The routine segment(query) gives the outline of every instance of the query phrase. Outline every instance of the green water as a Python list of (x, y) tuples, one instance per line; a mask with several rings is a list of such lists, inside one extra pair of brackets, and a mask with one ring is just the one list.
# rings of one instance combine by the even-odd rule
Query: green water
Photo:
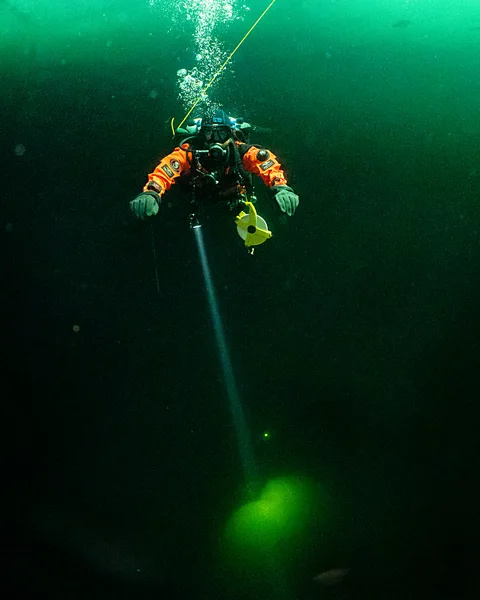
[[(248, 505), (194, 242), (180, 210), (182, 189), (169, 190), (170, 199), (148, 229), (132, 219), (128, 207), (161, 157), (173, 150), (168, 121), (181, 119), (269, 2), (78, 0), (0, 0), (0, 200), (4, 355), (7, 435), (16, 430), (12, 464), (5, 472), (9, 514), (16, 514), (14, 539), (26, 550), (14, 581), (19, 590), (56, 591), (64, 598), (155, 598), (220, 600), (346, 598), (477, 598), (478, 426), (480, 195), (480, 4), (465, 0), (277, 0), (219, 76), (199, 106), (218, 106), (267, 130), (251, 140), (277, 154), (301, 203), (295, 216), (283, 224), (275, 214), (261, 180), (256, 184), (259, 211), (275, 231), (273, 238), (249, 257), (232, 224), (207, 215), (202, 229), (234, 371), (259, 470), (273, 499)], [(304, 511), (296, 493), (293, 509), (274, 486), (287, 479), (310, 490)], [(245, 537), (249, 561), (225, 546), (228, 526)], [(344, 582), (328, 587), (311, 580), (328, 569), (350, 569)]]

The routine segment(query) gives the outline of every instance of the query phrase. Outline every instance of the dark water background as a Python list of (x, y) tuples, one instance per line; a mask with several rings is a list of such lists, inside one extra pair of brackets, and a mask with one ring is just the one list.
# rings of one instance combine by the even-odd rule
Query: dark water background
[[(234, 73), (227, 73), (218, 86), (218, 98), (231, 112), (274, 131), (256, 139), (277, 154), (302, 202), (293, 220), (275, 229), (275, 238), (249, 258), (235, 233), (207, 218), (203, 230), (238, 382), (260, 466), (266, 476), (298, 474), (330, 489), (332, 513), (325, 528), (314, 526), (289, 567), (289, 598), (478, 598), (478, 371), (480, 364), (479, 254), (480, 250), (480, 11), (474, 2), (279, 2), (237, 55)], [(194, 239), (175, 209), (163, 208), (153, 224), (160, 292), (156, 288), (150, 229), (132, 220), (127, 207), (162, 154), (172, 149), (163, 121), (182, 112), (175, 85), (177, 69), (191, 61), (191, 28), (139, 2), (19, 3), (0, 3), (0, 150), (4, 439), (7, 443), (4, 489), (8, 521), (7, 554), (14, 557), (13, 582), (24, 597), (206, 599), (276, 597), (216, 571), (217, 536), (238, 502), (242, 475), (222, 382)], [(333, 567), (350, 567), (349, 579), (338, 589), (313, 586), (312, 576)], [(228, 49), (236, 43), (253, 19), (248, 17), (218, 31)], [(258, 0), (249, 4), (255, 18), (266, 5)], [(273, 432), (267, 443), (261, 438), (264, 429)]]

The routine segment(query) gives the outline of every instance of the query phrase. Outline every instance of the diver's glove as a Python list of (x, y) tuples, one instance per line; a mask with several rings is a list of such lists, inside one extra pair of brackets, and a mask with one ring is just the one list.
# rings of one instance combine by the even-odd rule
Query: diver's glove
[(159, 210), (159, 206), (161, 202), (161, 197), (157, 192), (149, 191), (142, 193), (130, 202), (130, 208), (137, 218), (144, 220), (147, 217), (153, 216), (157, 214)]
[(299, 204), (299, 197), (293, 191), (293, 189), (288, 186), (284, 185), (276, 185), (271, 188), (274, 194), (274, 198), (279, 207), (281, 211), (285, 213), (289, 216), (292, 216)]

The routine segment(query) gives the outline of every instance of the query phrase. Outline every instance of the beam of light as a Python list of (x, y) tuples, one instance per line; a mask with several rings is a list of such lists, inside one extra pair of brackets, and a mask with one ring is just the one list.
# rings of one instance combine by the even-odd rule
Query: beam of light
[(241, 400), (236, 383), (227, 342), (217, 300), (206, 251), (201, 226), (193, 228), (203, 273), (206, 293), (212, 320), (216, 343), (231, 415), (236, 434), (239, 452), (247, 488), (254, 494), (258, 486), (258, 475), (251, 441)]
[[(230, 577), (240, 577), (240, 581), (248, 581), (265, 596), (277, 600), (288, 600), (292, 597), (291, 584), (287, 575), (286, 567), (292, 560), (297, 547), (298, 537), (306, 534), (308, 523), (313, 521), (313, 513), (318, 505), (314, 498), (313, 490), (309, 483), (295, 477), (285, 477), (263, 482), (259, 479), (249, 431), (235, 379), (227, 342), (208, 261), (201, 227), (196, 225), (192, 229), (196, 240), (222, 373), (244, 474), (248, 500), (233, 513), (225, 527), (223, 539), (225, 567)], [(263, 438), (268, 439), (271, 433), (265, 430)]]

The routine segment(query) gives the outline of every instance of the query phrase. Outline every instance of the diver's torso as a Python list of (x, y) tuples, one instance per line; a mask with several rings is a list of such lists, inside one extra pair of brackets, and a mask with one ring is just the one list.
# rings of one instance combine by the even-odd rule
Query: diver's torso
[(219, 164), (215, 161), (205, 156), (197, 161), (192, 161), (190, 172), (180, 177), (178, 182), (182, 187), (190, 189), (190, 194), (194, 197), (196, 202), (206, 205), (219, 204), (223, 204), (227, 207), (231, 207), (237, 205), (242, 200), (240, 193), (242, 187), (242, 177), (237, 171), (235, 167), (233, 153), (226, 164)]
[(229, 204), (239, 198), (239, 194), (240, 184), (238, 175), (232, 170), (227, 171), (221, 170), (211, 170), (201, 175), (197, 174), (192, 176), (190, 184), (194, 191), (198, 201), (207, 204), (213, 204), (222, 203)]

